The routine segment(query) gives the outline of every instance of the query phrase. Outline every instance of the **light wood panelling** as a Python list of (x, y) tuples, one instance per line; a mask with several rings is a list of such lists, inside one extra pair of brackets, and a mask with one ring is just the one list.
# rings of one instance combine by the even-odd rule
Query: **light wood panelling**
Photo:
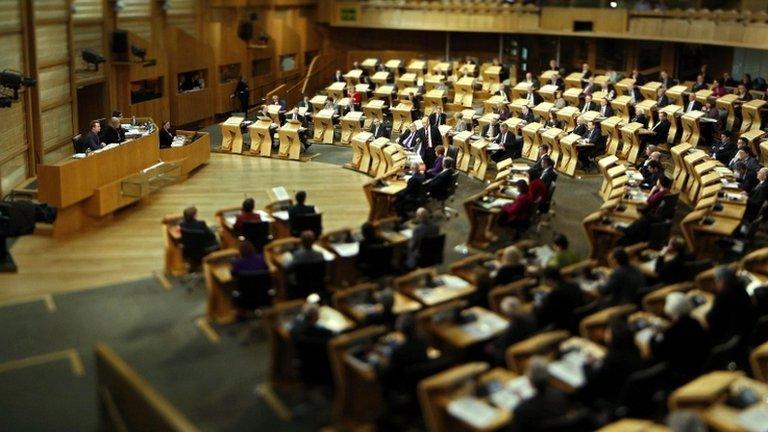
[(13, 70), (22, 70), (22, 52), (23, 54), (22, 45), (22, 36), (19, 34), (7, 34), (5, 35), (0, 35), (0, 64), (3, 64), (2, 68), (5, 68)]
[(6, 0), (1, 3), (3, 7), (0, 7), (0, 30), (12, 30), (21, 28), (21, 17), (20, 0)]
[(49, 20), (66, 21), (69, 14), (69, 9), (68, 0), (33, 0), (34, 15), (36, 21)]
[(24, 106), (23, 102), (16, 102), (9, 108), (4, 108), (0, 117), (0, 131), (3, 131), (0, 135), (0, 161), (3, 161), (27, 148), (26, 130), (24, 120)]
[(195, 15), (170, 15), (167, 19), (167, 24), (170, 26), (176, 27), (194, 37), (198, 37), (198, 33)]
[(43, 68), (55, 64), (66, 63), (69, 59), (68, 36), (68, 27), (64, 24), (57, 24), (53, 25), (42, 25), (36, 26), (35, 30), (37, 53), (37, 62), (38, 68)]
[(73, 5), (75, 12), (73, 15), (74, 22), (81, 20), (97, 20), (102, 18), (104, 13), (103, 0), (73, 0)]
[(0, 165), (0, 195), (5, 195), (11, 192), (11, 190), (23, 181), (30, 175), (28, 173), (26, 152), (22, 152), (22, 153)]
[(125, 8), (117, 14), (120, 19), (127, 18), (143, 18), (151, 16), (151, 0), (124, 0)]
[[(152, 40), (152, 22), (148, 19), (141, 20), (120, 20), (118, 23), (118, 28), (129, 31), (143, 39), (148, 42)], [(150, 48), (149, 46), (145, 46), (145, 48)]]
[(71, 141), (72, 136), (74, 135), (72, 127), (72, 112), (71, 105), (67, 104), (46, 111), (41, 114), (41, 125), (42, 143), (45, 154), (63, 143)]
[(167, 12), (168, 15), (191, 15), (196, 13), (198, 0), (170, 0), (170, 8)]
[(106, 57), (104, 52), (103, 37), (103, 27), (101, 23), (89, 25), (79, 25), (73, 33), (73, 40), (74, 50), (76, 79), (77, 83), (105, 77), (105, 65), (99, 65), (99, 70), (94, 72), (93, 67), (84, 62), (81, 54), (84, 49), (90, 49)]
[(71, 156), (75, 152), (70, 142), (66, 142), (61, 144), (57, 147), (45, 153), (43, 157), (43, 164), (49, 164), (56, 163), (62, 160)]
[(67, 100), (71, 97), (71, 88), (69, 66), (67, 64), (44, 69), (39, 72), (39, 79), (40, 102), (41, 110), (45, 110), (51, 107), (59, 104)]

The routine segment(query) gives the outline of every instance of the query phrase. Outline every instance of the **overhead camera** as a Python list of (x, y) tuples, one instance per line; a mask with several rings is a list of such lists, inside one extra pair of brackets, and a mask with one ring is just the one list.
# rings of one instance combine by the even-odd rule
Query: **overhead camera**
[(84, 62), (91, 65), (94, 65), (97, 72), (99, 69), (99, 64), (106, 62), (106, 59), (101, 55), (89, 48), (87, 48), (82, 51), (81, 55)]
[(30, 87), (36, 85), (36, 80), (32, 78), (26, 77), (19, 72), (10, 70), (3, 70), (0, 74), (0, 108), (8, 108), (13, 101), (18, 100), (18, 93), (21, 87)]
[(131, 53), (135, 56), (141, 59), (142, 62), (144, 62), (146, 58), (147, 53), (146, 49), (132, 43), (131, 48)]
[(0, 108), (10, 108), (12, 104), (13, 100), (9, 97), (5, 96), (1, 97), (0, 98)]

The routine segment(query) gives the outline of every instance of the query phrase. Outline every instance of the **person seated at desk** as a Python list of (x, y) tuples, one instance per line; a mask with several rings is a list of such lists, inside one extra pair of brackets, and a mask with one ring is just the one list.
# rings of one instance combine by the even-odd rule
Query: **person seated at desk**
[(757, 173), (753, 171), (748, 170), (747, 164), (742, 161), (738, 161), (735, 166), (734, 173), (735, 179), (738, 184), (741, 190), (747, 193), (750, 193), (758, 183), (757, 177)]
[(649, 166), (652, 161), (661, 162), (661, 153), (657, 151), (658, 147), (652, 144), (645, 147), (645, 159), (642, 163), (638, 163), (636, 167), (640, 173), (645, 179), (649, 174)]
[(442, 163), (442, 171), (441, 171), (431, 179), (425, 183), (425, 185), (428, 195), (433, 198), (439, 200), (445, 200), (448, 196), (449, 190), (452, 185), (455, 169), (455, 162), (452, 158), (444, 157)]
[(555, 92), (554, 99), (554, 110), (556, 111), (566, 107), (568, 105), (567, 101), (563, 98), (563, 93), (560, 89)]
[(688, 101), (684, 108), (684, 113), (688, 113), (694, 111), (701, 111), (702, 107), (701, 103), (697, 100), (695, 92), (686, 94)]
[(524, 311), (521, 303), (519, 299), (513, 296), (509, 296), (502, 299), (499, 307), (502, 314), (509, 321), (503, 334), (495, 340), (486, 345), (485, 352), (487, 356), (491, 359), (493, 364), (502, 367), (506, 367), (506, 351), (508, 347), (529, 337), (535, 333), (537, 328), (534, 315), (529, 312)]
[(646, 201), (646, 206), (655, 214), (658, 210), (665, 197), (671, 193), (672, 179), (665, 175), (661, 174), (655, 185), (651, 190)]
[(553, 253), (546, 263), (546, 267), (556, 269), (558, 270), (576, 263), (580, 261), (579, 257), (576, 253), (569, 249), (569, 240), (564, 234), (555, 234), (552, 245)]
[(518, 194), (514, 201), (506, 204), (501, 207), (503, 214), (499, 219), (499, 224), (510, 227), (516, 230), (519, 236), (519, 231), (527, 229), (530, 224), (530, 220), (532, 215), (535, 210), (533, 201), (529, 192), (528, 182), (521, 179), (516, 182)]
[(303, 124), (304, 124), (304, 116), (300, 115), (298, 107), (293, 107), (285, 116), (285, 121), (286, 123), (290, 121), (297, 121)]
[(454, 115), (455, 123), (453, 133), (459, 133), (465, 131), (472, 131), (471, 119), (464, 119), (463, 113), (458, 112)]
[(584, 138), (588, 130), (587, 127), (586, 120), (581, 116), (580, 116), (576, 118), (576, 126), (573, 130), (572, 133)]
[(106, 144), (111, 144), (120, 143), (125, 140), (124, 132), (121, 127), (120, 120), (117, 118), (113, 117), (108, 120), (107, 125), (103, 133), (102, 141)]
[(640, 140), (646, 145), (649, 143), (654, 144), (661, 144), (666, 143), (671, 124), (667, 117), (667, 113), (661, 111), (658, 113), (659, 119), (650, 130), (651, 134), (641, 135), (644, 138)]
[(408, 129), (401, 134), (398, 138), (398, 143), (403, 147), (408, 150), (415, 150), (417, 145), (418, 139), (418, 133), (415, 121), (409, 125)]
[(591, 111), (597, 111), (597, 104), (596, 104), (592, 101), (592, 97), (591, 94), (587, 94), (584, 98), (584, 101), (581, 107), (580, 106), (580, 111), (582, 114)]
[(434, 110), (429, 116), (429, 124), (433, 126), (440, 126), (446, 124), (446, 114), (442, 112), (442, 108), (438, 106)]
[(539, 94), (535, 92), (536, 89), (533, 83), (528, 88), (527, 92), (524, 98), (525, 98), (527, 102), (526, 106), (536, 106), (542, 102), (542, 98)]
[(420, 164), (417, 162), (413, 162), (410, 167), (411, 175), (406, 184), (406, 188), (396, 194), (394, 204), (395, 210), (403, 221), (408, 219), (408, 214), (423, 204), (426, 199), (426, 191), (424, 188), (425, 176), (420, 170)]
[(384, 137), (389, 139), (391, 136), (391, 131), (387, 124), (382, 122), (380, 119), (377, 118), (373, 120), (370, 131), (371, 135), (372, 133), (374, 139)]
[(534, 114), (528, 106), (522, 106), (521, 108), (520, 119), (522, 120), (522, 124), (524, 125), (529, 124), (534, 122), (535, 120)]
[(547, 430), (544, 425), (550, 420), (562, 418), (569, 409), (569, 403), (564, 393), (550, 385), (551, 379), (548, 370), (547, 361), (544, 357), (536, 356), (529, 361), (526, 373), (532, 387), (536, 390), (536, 394), (530, 398), (522, 401), (514, 410), (509, 432), (538, 432)]
[[(631, 85), (628, 91), (628, 95), (630, 98), (629, 104), (633, 106), (644, 100), (642, 93), (640, 91), (639, 87), (636, 83)], [(646, 122), (642, 124), (645, 126), (648, 123)]]
[(758, 215), (763, 205), (768, 199), (768, 183), (765, 181), (768, 180), (768, 168), (761, 168), (757, 173), (758, 184), (754, 187), (752, 191), (747, 194), (747, 202), (745, 211), (743, 217), (743, 221), (750, 224)]
[(735, 156), (728, 164), (729, 169), (734, 170), (737, 162), (741, 161), (745, 163), (748, 170), (756, 172), (761, 168), (760, 164), (757, 160), (751, 153), (751, 151), (746, 148), (742, 148), (737, 151)]
[(86, 151), (95, 151), (100, 149), (104, 147), (104, 145), (101, 141), (99, 136), (101, 129), (101, 123), (97, 120), (92, 120), (89, 125), (89, 131), (83, 138), (83, 149)]
[(657, 107), (658, 109), (663, 108), (671, 103), (670, 102), (670, 101), (667, 95), (666, 96), (666, 91), (664, 87), (660, 87), (657, 91)]
[(514, 132), (510, 131), (508, 125), (505, 123), (501, 123), (499, 135), (497, 136), (496, 143), (503, 147), (503, 151), (500, 152), (501, 158), (494, 157), (494, 160), (500, 160), (509, 157), (513, 159), (520, 158), (522, 154), (522, 149), (523, 145), (522, 142), (518, 142), (515, 136)]
[(368, 222), (364, 222), (361, 227), (361, 234), (362, 238), (359, 242), (359, 248), (381, 245), (386, 243), (385, 239), (380, 235), (376, 227), (372, 223)]
[(427, 178), (432, 178), (440, 174), (443, 170), (443, 164), (445, 157), (445, 147), (442, 145), (438, 145), (435, 149), (436, 158), (431, 168), (428, 169), (425, 174)]
[(550, 128), (562, 128), (562, 122), (556, 118), (556, 110), (552, 110), (548, 112), (547, 118), (544, 124), (545, 127)]
[(541, 298), (534, 294), (534, 309), (538, 325), (542, 328), (552, 325), (558, 329), (572, 330), (576, 327), (573, 311), (584, 304), (584, 301), (581, 289), (577, 284), (564, 280), (564, 279), (559, 269), (549, 267), (544, 270), (542, 278), (543, 284), (551, 290), (547, 293), (544, 293)]
[(252, 272), (268, 270), (268, 267), (264, 259), (263, 255), (257, 252), (253, 244), (249, 240), (240, 241), (239, 249), (240, 253), (240, 257), (232, 261), (231, 270), (232, 275), (236, 277), (243, 272)]
[(494, 96), (498, 96), (502, 97), (502, 101), (504, 102), (508, 102), (508, 97), (505, 86), (502, 82), (500, 85), (499, 83), (498, 89), (491, 95)]
[(253, 198), (248, 198), (243, 201), (241, 208), (241, 212), (237, 215), (236, 220), (233, 226), (233, 230), (236, 234), (240, 235), (242, 232), (243, 223), (247, 222), (261, 222), (261, 218), (259, 213), (254, 212), (255, 206), (255, 202)]
[(395, 301), (395, 296), (394, 291), (390, 288), (385, 288), (381, 290), (374, 292), (372, 296), (373, 304), (376, 308), (367, 313), (362, 324), (367, 326), (370, 325), (381, 325), (393, 330), (397, 317), (393, 310)]
[(710, 341), (708, 335), (699, 322), (690, 315), (694, 308), (693, 302), (689, 296), (681, 292), (672, 292), (665, 298), (664, 312), (671, 322), (670, 326), (662, 331), (657, 330), (650, 340), (650, 350), (655, 360), (668, 362), (670, 369), (670, 378), (673, 384), (679, 385), (691, 379), (700, 374), (702, 367), (710, 352)]
[(600, 105), (598, 110), (600, 117), (605, 118), (607, 118), (613, 116), (614, 114), (613, 108), (611, 107), (607, 98), (601, 98), (600, 101), (599, 105)]
[(639, 186), (642, 189), (646, 189), (653, 188), (657, 184), (659, 179), (664, 175), (664, 169), (661, 163), (657, 161), (651, 160), (647, 165), (646, 173), (642, 173), (643, 175), (643, 179)]
[(295, 284), (295, 275), (293, 271), (297, 265), (303, 264), (307, 264), (324, 262), (324, 257), (322, 253), (313, 248), (316, 239), (314, 233), (311, 231), (303, 231), (300, 235), (300, 246), (294, 250), (284, 264), (284, 268), (289, 274), (289, 279)]
[(510, 109), (508, 105), (506, 104), (499, 104), (501, 105), (497, 105), (499, 117), (499, 122), (504, 122), (513, 116)]
[(586, 170), (592, 166), (597, 155), (602, 155), (605, 151), (605, 146), (599, 124), (593, 121), (589, 121), (587, 124), (587, 131), (584, 137), (579, 143), (583, 146), (578, 153), (577, 157), (582, 166)]
[(696, 82), (692, 85), (692, 92), (695, 93), (701, 90), (705, 90), (708, 87), (705, 81), (705, 79), (704, 75), (699, 74), (696, 78)]
[(492, 142), (497, 140), (500, 130), (498, 119), (494, 118), (489, 122), (490, 123), (483, 128), (481, 136), (487, 140)]
[(301, 101), (298, 102), (297, 106), (300, 108), (304, 108), (306, 109), (305, 114), (306, 112), (305, 117), (310, 115), (314, 111), (314, 107), (310, 101), (310, 98), (306, 95), (304, 95)]
[[(419, 336), (417, 331), (416, 320), (413, 314), (403, 314), (396, 319), (395, 324), (395, 328), (400, 337), (392, 341), (394, 346), (385, 365), (380, 366), (379, 372), (382, 382), (387, 382), (391, 380), (404, 380), (406, 369), (414, 365), (424, 363), (429, 361), (428, 350), (428, 344)], [(399, 387), (396, 383), (394, 387)]]
[(540, 178), (543, 169), (542, 165), (544, 159), (550, 159), (550, 148), (548, 144), (541, 144), (539, 147), (539, 155), (537, 159), (534, 163), (529, 169), (529, 178)]
[(739, 84), (735, 93), (739, 101), (743, 102), (747, 102), (752, 100), (752, 95), (744, 84)]
[(416, 220), (416, 225), (413, 229), (410, 241), (409, 239), (407, 265), (411, 268), (415, 268), (420, 256), (420, 251), (421, 243), (424, 238), (433, 237), (439, 235), (440, 233), (439, 227), (431, 221), (429, 212), (425, 207), (421, 207), (416, 210), (415, 218)]
[(585, 385), (578, 392), (579, 397), (590, 401), (592, 405), (603, 406), (615, 404), (626, 381), (633, 373), (643, 369), (645, 365), (637, 345), (634, 340), (634, 335), (624, 319), (620, 317), (613, 317), (608, 323), (605, 335), (607, 350), (605, 356), (600, 360), (589, 356), (583, 370), (585, 378)]
[(667, 285), (683, 282), (691, 279), (693, 275), (689, 275), (686, 269), (686, 264), (694, 259), (693, 255), (689, 253), (684, 239), (677, 235), (672, 235), (667, 244), (660, 252), (654, 264), (654, 270), (657, 275), (657, 281)]
[(523, 255), (519, 248), (515, 246), (508, 246), (503, 251), (501, 257), (501, 264), (494, 274), (493, 281), (493, 286), (500, 286), (509, 284), (525, 277), (526, 268), (522, 261)]
[(654, 221), (655, 221), (653, 209), (646, 205), (640, 205), (636, 207), (639, 214), (639, 217), (633, 221), (627, 226), (618, 226), (617, 230), (623, 233), (623, 237), (617, 243), (622, 246), (628, 246), (648, 241), (650, 228)]
[(289, 223), (291, 223), (295, 220), (296, 216), (303, 215), (310, 215), (316, 213), (315, 206), (305, 204), (307, 196), (306, 191), (298, 191), (295, 195), (295, 204), (287, 208), (289, 219)]
[(183, 218), (179, 225), (180, 229), (184, 230), (200, 232), (201, 233), (205, 233), (208, 240), (208, 248), (217, 244), (217, 240), (214, 231), (210, 229), (204, 221), (197, 219), (197, 207), (191, 206), (184, 209), (183, 214)]
[(715, 269), (715, 297), (711, 308), (706, 317), (709, 331), (714, 345), (725, 343), (734, 336), (742, 336), (742, 346), (746, 347), (748, 342), (747, 338), (751, 335), (757, 320), (755, 308), (745, 286), (744, 282), (739, 276), (734, 269), (726, 266), (720, 266)]
[(281, 100), (277, 95), (273, 95), (272, 98), (270, 106), (271, 105), (280, 107), (279, 110), (281, 112), (285, 112), (287, 108), (287, 106), (285, 100)]
[(643, 128), (647, 127), (648, 122), (648, 118), (645, 113), (645, 111), (641, 108), (637, 108), (635, 112), (635, 116), (630, 119), (630, 122), (636, 122), (641, 124)]
[(171, 125), (169, 121), (166, 121), (163, 125), (159, 132), (160, 148), (170, 148), (173, 142), (175, 137), (175, 133), (171, 129)]
[(332, 375), (330, 362), (328, 354), (328, 344), (335, 333), (319, 324), (320, 312), (320, 306), (316, 303), (308, 302), (303, 307), (301, 312), (295, 319), (290, 331), (291, 340), (296, 349), (296, 359), (299, 364), (299, 373), (302, 383), (307, 386), (332, 386)]
[(617, 247), (611, 253), (611, 260), (615, 263), (616, 267), (612, 270), (606, 282), (599, 287), (599, 291), (605, 300), (607, 305), (612, 306), (637, 303), (638, 299), (638, 295), (646, 285), (645, 279), (641, 272), (635, 267), (631, 265), (629, 256), (623, 247)]

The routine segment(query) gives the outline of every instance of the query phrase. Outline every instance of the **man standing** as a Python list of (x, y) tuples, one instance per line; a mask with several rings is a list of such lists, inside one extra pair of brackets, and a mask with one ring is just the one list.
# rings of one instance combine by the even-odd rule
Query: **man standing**
[(436, 158), (435, 149), (436, 146), (442, 144), (441, 135), (439, 129), (435, 126), (430, 125), (428, 116), (422, 119), (421, 139), (420, 155), (426, 166), (430, 167), (433, 165)]
[(244, 113), (244, 117), (247, 118), (248, 111), (249, 105), (249, 100), (250, 94), (249, 87), (245, 78), (241, 76), (237, 84), (234, 92), (233, 97), (237, 98), (240, 104), (241, 109)]

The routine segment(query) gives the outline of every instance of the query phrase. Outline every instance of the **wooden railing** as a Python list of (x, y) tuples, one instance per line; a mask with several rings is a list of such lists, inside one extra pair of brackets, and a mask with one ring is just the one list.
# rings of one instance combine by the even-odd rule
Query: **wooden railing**
[(301, 100), (304, 95), (312, 96), (319, 90), (325, 87), (329, 82), (331, 76), (336, 68), (344, 69), (340, 63), (338, 56), (329, 54), (321, 54), (314, 57), (310, 63), (306, 74), (294, 83), (284, 83), (276, 87), (264, 96), (268, 99), (275, 95), (285, 100), (288, 107), (293, 106)]

